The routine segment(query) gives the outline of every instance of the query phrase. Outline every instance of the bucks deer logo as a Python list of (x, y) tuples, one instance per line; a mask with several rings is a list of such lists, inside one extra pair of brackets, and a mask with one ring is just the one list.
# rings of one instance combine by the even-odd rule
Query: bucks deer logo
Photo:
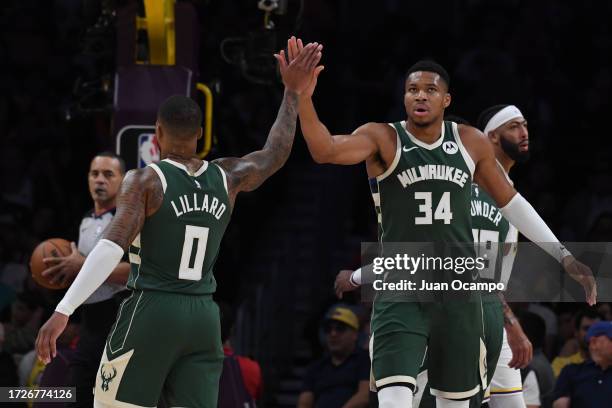
[[(110, 366), (110, 369), (107, 369), (107, 365), (103, 363), (100, 369), (100, 373), (102, 381), (102, 383), (101, 387), (103, 391), (108, 391), (110, 382), (115, 378), (117, 374), (117, 370), (114, 366)], [(112, 374), (111, 372), (112, 369)]]

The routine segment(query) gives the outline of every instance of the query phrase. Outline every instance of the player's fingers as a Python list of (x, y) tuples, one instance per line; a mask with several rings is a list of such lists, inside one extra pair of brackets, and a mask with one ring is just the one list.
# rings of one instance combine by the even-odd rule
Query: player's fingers
[(75, 242), (71, 242), (70, 245), (71, 245), (71, 249), (73, 253), (78, 252), (77, 246), (76, 246)]
[(42, 260), (46, 265), (52, 265), (61, 262), (62, 258), (60, 257), (47, 257)]
[(297, 42), (298, 51), (301, 51), (304, 47), (302, 40), (299, 38), (298, 37)]
[(512, 358), (508, 364), (509, 367), (511, 368), (515, 368), (515, 366), (518, 356), (518, 349), (517, 352), (514, 352), (513, 350), (512, 357)]
[(319, 74), (324, 70), (324, 66), (322, 65), (317, 67), (316, 67), (313, 75), (315, 79), (318, 78)]
[(289, 62), (293, 61), (297, 56), (299, 53), (295, 36), (292, 36), (288, 41), (288, 48), (287, 46), (288, 52)]
[(44, 364), (47, 364), (49, 360), (48, 353), (47, 342), (46, 335), (44, 327), (39, 334), (40, 340), (39, 339), (39, 344), (37, 349), (39, 358)]
[(310, 54), (306, 64), (306, 69), (311, 70), (317, 65), (320, 60), (322, 56), (321, 52), (323, 47), (320, 43), (311, 54), (310, 52)]
[(305, 46), (305, 47), (303, 51), (299, 53), (299, 54), (294, 61), (297, 66), (304, 68), (307, 66), (307, 62), (311, 54), (313, 54), (316, 50), (317, 43), (310, 43)]
[(57, 354), (56, 345), (56, 341), (59, 336), (55, 335), (54, 334), (51, 338), (50, 336), (50, 353), (53, 358), (55, 358)]
[(282, 74), (285, 70), (287, 65), (284, 52), (282, 49), (279, 54), (274, 54), (274, 55), (277, 60), (279, 64), (279, 69), (281, 72)]
[(41, 276), (48, 278), (49, 277), (53, 278), (60, 270), (61, 265), (56, 265), (49, 268), (48, 268), (41, 272)]

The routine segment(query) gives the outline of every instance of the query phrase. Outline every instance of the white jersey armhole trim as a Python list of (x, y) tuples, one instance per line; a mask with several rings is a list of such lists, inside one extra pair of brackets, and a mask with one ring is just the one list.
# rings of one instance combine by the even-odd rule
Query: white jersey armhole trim
[(463, 144), (459, 133), (457, 124), (454, 122), (452, 122), (452, 127), (453, 135), (461, 153), (471, 173), (472, 179), (473, 179), (475, 171), (475, 164), (472, 158), (467, 150)]
[(396, 151), (395, 156), (393, 161), (389, 167), (385, 172), (375, 178), (378, 182), (382, 181), (394, 171), (398, 164), (401, 156), (401, 150), (402, 148), (401, 144), (401, 140), (399, 134), (393, 125), (389, 123), (388, 125), (392, 127), (396, 133)]
[(227, 181), (227, 176), (225, 170), (219, 165), (215, 163), (215, 164), (219, 169), (222, 176), (223, 182), (225, 189), (229, 196), (229, 193)]
[(167, 186), (167, 182), (165, 177), (163, 173), (157, 164), (153, 163), (149, 164), (149, 165), (157, 174), (161, 181), (164, 193), (166, 192)]

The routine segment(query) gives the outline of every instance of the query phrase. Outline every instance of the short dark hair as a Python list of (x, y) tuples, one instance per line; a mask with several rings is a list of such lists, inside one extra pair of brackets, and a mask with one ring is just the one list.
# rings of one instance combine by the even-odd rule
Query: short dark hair
[(448, 90), (450, 87), (450, 77), (448, 73), (441, 65), (434, 61), (430, 60), (420, 60), (410, 67), (406, 73), (405, 79), (407, 80), (412, 73), (422, 71), (426, 72), (430, 72), (438, 74), (445, 83)]
[(575, 328), (578, 332), (580, 329), (581, 322), (583, 318), (596, 319), (604, 320), (603, 316), (598, 312), (595, 310), (591, 308), (586, 308), (579, 310), (575, 318)]
[(124, 159), (120, 156), (110, 151), (104, 151), (95, 155), (94, 158), (97, 157), (108, 157), (114, 159), (115, 159), (119, 162), (121, 174), (125, 174), (126, 170), (126, 165)]
[(500, 111), (510, 105), (507, 104), (499, 104), (490, 107), (482, 111), (479, 115), (477, 121), (477, 128), (484, 132), (485, 127), (492, 117)]
[(174, 95), (166, 99), (160, 106), (157, 115), (159, 121), (170, 135), (182, 138), (189, 138), (196, 135), (201, 126), (202, 120), (202, 115), (201, 110), (197, 103), (189, 97), (182, 95)]

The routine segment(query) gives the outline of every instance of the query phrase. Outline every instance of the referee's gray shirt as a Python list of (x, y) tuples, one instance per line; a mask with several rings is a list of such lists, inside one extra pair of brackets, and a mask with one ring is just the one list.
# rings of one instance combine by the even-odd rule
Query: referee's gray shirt
[[(102, 233), (115, 215), (115, 208), (99, 215), (95, 215), (95, 211), (93, 209), (86, 214), (83, 218), (80, 225), (79, 231), (78, 250), (82, 255), (87, 256), (93, 249), (100, 238)], [(83, 304), (96, 303), (110, 299), (116, 293), (126, 289), (125, 285), (105, 283), (105, 281)]]

